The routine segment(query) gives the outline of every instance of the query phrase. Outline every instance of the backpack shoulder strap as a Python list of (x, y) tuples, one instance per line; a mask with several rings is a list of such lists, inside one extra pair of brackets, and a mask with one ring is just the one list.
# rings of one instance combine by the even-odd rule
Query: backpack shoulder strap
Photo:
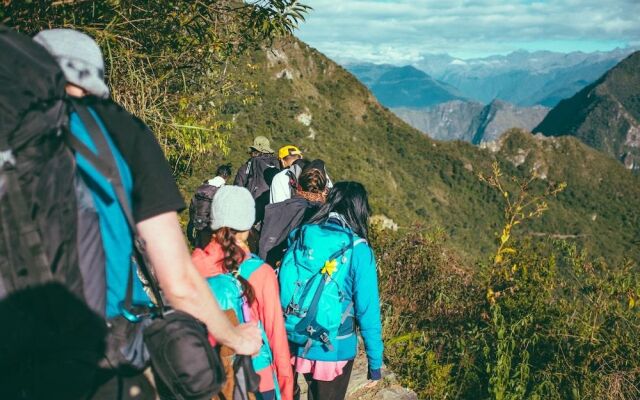
[(248, 280), (251, 275), (265, 263), (261, 258), (256, 255), (252, 253), (250, 258), (249, 258), (242, 263), (239, 268), (239, 273), (244, 279)]
[(360, 244), (365, 243), (369, 244), (367, 243), (369, 242), (365, 239), (363, 238), (359, 238), (353, 242), (353, 247), (355, 247)]
[[(153, 296), (159, 311), (162, 315), (164, 306), (159, 287), (151, 270), (151, 265), (146, 250), (146, 246), (137, 229), (131, 206), (128, 200), (116, 162), (108, 143), (96, 121), (86, 106), (73, 101), (72, 106), (89, 133), (96, 147), (98, 154), (92, 151), (72, 134), (67, 132), (66, 139), (69, 146), (82, 155), (102, 174), (111, 182), (118, 201), (133, 235), (134, 251), (138, 266), (153, 292)], [(125, 306), (128, 310), (132, 306), (133, 286), (133, 272), (130, 270), (125, 301)]]

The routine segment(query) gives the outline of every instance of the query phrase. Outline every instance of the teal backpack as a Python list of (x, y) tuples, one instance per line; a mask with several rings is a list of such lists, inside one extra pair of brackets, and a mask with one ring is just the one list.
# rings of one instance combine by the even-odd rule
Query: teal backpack
[[(207, 278), (207, 282), (219, 305), (222, 310), (227, 310), (232, 309), (236, 314), (241, 323), (250, 322), (249, 312), (250, 307), (242, 293), (242, 288), (238, 279), (231, 273), (223, 273)], [(258, 354), (252, 358), (254, 370), (258, 372), (272, 365), (274, 361), (267, 337), (261, 321), (256, 321), (261, 331), (263, 343)], [(253, 272), (254, 272), (264, 264), (264, 261), (252, 253), (251, 257), (243, 262), (239, 267), (238, 274), (248, 281)], [(274, 368), (274, 379), (276, 398), (280, 400), (280, 395), (278, 383)]]
[(327, 351), (333, 351), (336, 341), (350, 336), (355, 333), (352, 310), (353, 304), (350, 298), (346, 298), (343, 289), (350, 270), (353, 248), (357, 245), (367, 241), (356, 236), (349, 230), (333, 224), (312, 224), (304, 226), (293, 233), (293, 242), (283, 259), (280, 267), (279, 276), (281, 302), (284, 313), (285, 325), (289, 341), (304, 347), (303, 357), (313, 347), (322, 347)]

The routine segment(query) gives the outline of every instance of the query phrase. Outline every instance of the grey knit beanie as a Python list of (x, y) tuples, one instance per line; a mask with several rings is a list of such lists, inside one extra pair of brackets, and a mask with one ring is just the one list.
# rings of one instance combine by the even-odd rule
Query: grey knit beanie
[(40, 31), (33, 39), (48, 50), (55, 58), (63, 71), (67, 81), (98, 97), (105, 98), (109, 96), (109, 90), (104, 81), (104, 62), (100, 48), (93, 38), (81, 32), (70, 29), (53, 29)]
[(222, 186), (215, 194), (212, 202), (211, 219), (212, 219), (211, 226), (212, 230), (217, 230), (223, 227), (227, 227), (239, 231), (247, 231), (253, 226), (255, 219), (255, 202), (251, 194), (246, 188), (237, 186)]

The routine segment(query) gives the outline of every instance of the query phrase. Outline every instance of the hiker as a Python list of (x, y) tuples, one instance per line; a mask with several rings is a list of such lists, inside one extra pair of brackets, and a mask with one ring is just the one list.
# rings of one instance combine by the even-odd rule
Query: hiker
[(324, 162), (320, 160), (313, 160), (300, 174), (298, 187), (294, 197), (281, 202), (268, 205), (265, 209), (265, 216), (259, 244), (259, 256), (266, 260), (268, 264), (277, 268), (287, 248), (287, 239), (291, 231), (308, 221), (326, 201), (326, 197), (328, 193), (328, 178), (325, 173)]
[(381, 332), (380, 308), (375, 257), (368, 243), (368, 220), (370, 212), (366, 190), (362, 184), (355, 182), (339, 182), (332, 188), (326, 202), (308, 224), (291, 233), (292, 244), (283, 258), (279, 273), (280, 292), (288, 338), (291, 346), (293, 367), (296, 375), (302, 373), (309, 386), (309, 399), (344, 399), (358, 346), (356, 327), (363, 337), (368, 363), (368, 378), (373, 382), (381, 379), (383, 347)]
[[(272, 268), (261, 259), (250, 253), (247, 243), (248, 236), (255, 219), (255, 202), (247, 189), (234, 186), (226, 186), (221, 188), (213, 199), (211, 228), (213, 233), (211, 242), (203, 249), (196, 249), (192, 255), (192, 260), (203, 277), (208, 278), (209, 284), (223, 309), (235, 309), (237, 317), (240, 321), (258, 321), (265, 334), (263, 347), (258, 355), (253, 360), (254, 367), (260, 378), (259, 390), (263, 399), (292, 399), (293, 387), (293, 374), (290, 363), (290, 356), (278, 293), (278, 285), (277, 278)], [(237, 286), (241, 286), (241, 293), (236, 293)], [(246, 303), (251, 308), (243, 307)]]
[[(127, 112), (108, 98), (109, 90), (103, 80), (104, 63), (100, 49), (94, 40), (86, 34), (69, 29), (53, 29), (40, 32), (34, 39), (55, 58), (67, 81), (64, 91), (73, 99), (74, 108), (69, 117), (70, 141), (86, 148), (87, 152), (74, 155), (77, 166), (78, 230), (77, 234), (78, 260), (84, 281), (82, 293), (92, 309), (103, 317), (110, 318), (121, 316), (129, 280), (135, 267), (130, 260), (134, 250), (131, 230), (135, 230), (146, 245), (146, 252), (165, 297), (174, 309), (184, 311), (203, 322), (211, 334), (240, 354), (254, 354), (260, 347), (260, 332), (255, 324), (244, 324), (234, 328), (228, 321), (193, 265), (179, 224), (177, 212), (184, 208), (184, 203), (162, 151), (154, 135), (144, 123)], [(119, 386), (121, 395), (128, 390), (122, 383), (122, 377), (115, 377), (111, 374), (101, 382), (102, 386), (92, 398), (109, 398)], [(111, 155), (113, 167), (109, 172), (118, 176), (118, 186), (105, 176), (90, 159), (105, 157), (94, 138), (99, 138), (104, 150)], [(133, 301), (149, 303), (149, 299), (138, 279), (133, 279)], [(65, 224), (54, 221), (65, 232), (75, 232), (73, 217), (67, 216), (69, 222)], [(82, 224), (82, 217), (91, 218), (91, 212), (98, 214), (94, 224)], [(106, 288), (102, 288), (102, 301), (95, 294), (100, 292), (100, 281), (106, 274)], [(44, 235), (48, 248), (52, 246), (56, 237)], [(127, 207), (121, 204), (131, 205), (132, 212), (128, 215)], [(95, 273), (85, 274), (86, 267)], [(90, 257), (103, 252), (103, 257)], [(130, 214), (134, 225), (128, 224)], [(67, 243), (74, 248), (77, 243)], [(17, 74), (26, 73), (21, 69)], [(119, 193), (128, 198), (122, 199)]]
[(288, 145), (279, 149), (278, 154), (278, 158), (282, 168), (280, 172), (273, 177), (270, 190), (270, 204), (281, 202), (291, 198), (297, 189), (298, 179), (304, 165), (302, 152), (296, 146)]
[(213, 197), (219, 188), (225, 185), (232, 173), (232, 169), (230, 164), (218, 166), (215, 178), (206, 180), (197, 188), (189, 206), (189, 221), (187, 227), (187, 237), (191, 245), (196, 248), (203, 248), (209, 243), (211, 236), (210, 224), (211, 220), (210, 214), (211, 210), (211, 204)]
[(271, 183), (269, 181), (279, 169), (279, 164), (273, 150), (271, 149), (269, 140), (263, 136), (256, 136), (251, 146), (249, 146), (249, 152), (250, 158), (239, 168), (234, 181), (234, 185), (247, 188), (256, 202), (256, 223), (262, 221), (265, 207), (269, 200), (269, 188)]

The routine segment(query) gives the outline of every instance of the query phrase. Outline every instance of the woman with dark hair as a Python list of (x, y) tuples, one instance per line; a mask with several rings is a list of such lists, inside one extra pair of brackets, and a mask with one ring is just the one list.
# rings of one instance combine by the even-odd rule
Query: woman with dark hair
[(249, 232), (255, 220), (255, 202), (248, 189), (236, 186), (223, 186), (214, 196), (211, 208), (211, 228), (213, 232), (210, 243), (203, 249), (196, 249), (192, 256), (192, 261), (202, 276), (206, 278), (222, 310), (233, 310), (240, 322), (257, 321), (262, 330), (264, 343), (258, 355), (253, 358), (253, 365), (260, 378), (260, 400), (276, 399), (291, 400), (293, 391), (293, 375), (290, 364), (290, 357), (279, 299), (277, 278), (272, 268), (261, 259), (250, 253), (247, 243)]
[(368, 361), (368, 376), (373, 382), (381, 379), (383, 347), (381, 329), (380, 309), (375, 258), (372, 250), (367, 241), (370, 209), (366, 190), (362, 184), (355, 182), (340, 182), (333, 187), (325, 203), (308, 224), (292, 232), (290, 246), (282, 261), (279, 276), (281, 301), (285, 316), (285, 324), (292, 354), (292, 362), (295, 373), (302, 373), (309, 386), (308, 399), (338, 400), (345, 397), (353, 364), (357, 351), (357, 328), (363, 337)]
[(303, 169), (299, 177), (296, 192), (293, 198), (280, 202), (267, 205), (259, 245), (259, 255), (274, 267), (278, 266), (287, 248), (287, 239), (290, 232), (311, 218), (326, 201), (328, 179), (324, 171), (324, 163), (320, 160), (313, 160)]

